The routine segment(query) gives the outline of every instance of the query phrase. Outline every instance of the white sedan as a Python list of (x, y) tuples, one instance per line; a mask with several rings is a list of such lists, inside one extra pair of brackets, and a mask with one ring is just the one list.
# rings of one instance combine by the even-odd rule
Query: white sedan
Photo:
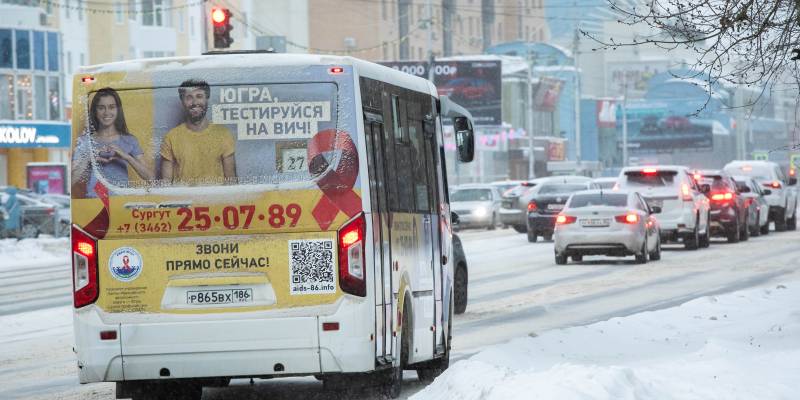
[(649, 207), (637, 192), (629, 191), (616, 191), (588, 190), (574, 193), (570, 198), (556, 220), (554, 235), (555, 253), (556, 264), (565, 265), (569, 256), (575, 261), (581, 261), (584, 255), (600, 255), (622, 257), (633, 255), (638, 263), (645, 263), (649, 260), (659, 260), (661, 256), (660, 226), (653, 214), (660, 212), (660, 207)]

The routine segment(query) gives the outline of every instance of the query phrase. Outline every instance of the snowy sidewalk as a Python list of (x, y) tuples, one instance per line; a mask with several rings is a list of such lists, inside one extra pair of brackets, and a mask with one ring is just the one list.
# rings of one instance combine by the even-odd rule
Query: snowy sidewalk
[(539, 336), (533, 335), (488, 348), (469, 359), (455, 363), (431, 385), (413, 396), (413, 400), (442, 399), (476, 400), (547, 399), (569, 400), (576, 399), (797, 399), (800, 388), (800, 281), (693, 300), (678, 307), (613, 319), (595, 324), (547, 332)]

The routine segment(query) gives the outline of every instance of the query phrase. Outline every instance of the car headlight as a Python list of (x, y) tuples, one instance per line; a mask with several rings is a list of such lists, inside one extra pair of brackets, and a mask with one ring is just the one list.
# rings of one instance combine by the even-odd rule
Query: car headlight
[(489, 211), (484, 207), (479, 207), (474, 210), (474, 214), (479, 217), (482, 217), (487, 215), (487, 211)]

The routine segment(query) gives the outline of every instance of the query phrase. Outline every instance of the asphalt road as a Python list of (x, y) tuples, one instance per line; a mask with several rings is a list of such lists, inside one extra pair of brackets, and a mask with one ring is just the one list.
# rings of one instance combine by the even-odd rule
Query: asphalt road
[[(680, 246), (665, 246), (662, 260), (642, 265), (634, 264), (632, 259), (586, 257), (583, 262), (559, 266), (554, 264), (552, 242), (528, 243), (525, 236), (510, 230), (492, 231), (465, 231), (460, 234), (465, 247), (470, 271), (469, 305), (466, 313), (455, 318), (453, 362), (468, 357), (489, 345), (503, 342), (513, 338), (677, 305), (698, 297), (728, 292), (766, 283), (800, 279), (800, 232), (773, 233), (737, 245), (714, 240), (710, 249), (687, 251)], [(37, 270), (7, 269), (0, 273), (0, 322), (5, 318), (49, 319), (37, 322), (31, 330), (17, 327), (14, 334), (4, 335), (0, 325), (0, 399), (113, 399), (113, 384), (78, 385), (75, 370), (69, 302), (70, 275), (66, 257), (62, 265), (42, 266)], [(332, 394), (323, 391), (320, 382), (308, 377), (276, 380), (235, 380), (228, 389), (205, 388), (203, 399), (328, 399)], [(402, 397), (407, 398), (424, 386), (408, 371)], [(380, 397), (373, 390), (347, 394), (346, 398), (369, 399)]]

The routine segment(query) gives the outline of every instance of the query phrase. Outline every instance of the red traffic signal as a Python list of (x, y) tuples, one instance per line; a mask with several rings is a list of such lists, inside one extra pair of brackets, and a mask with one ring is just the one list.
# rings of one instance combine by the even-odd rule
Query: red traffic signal
[(230, 9), (214, 7), (211, 12), (211, 20), (213, 25), (214, 41), (214, 48), (228, 48), (234, 41), (230, 34), (230, 32), (233, 28), (230, 22), (232, 13), (231, 15)]

